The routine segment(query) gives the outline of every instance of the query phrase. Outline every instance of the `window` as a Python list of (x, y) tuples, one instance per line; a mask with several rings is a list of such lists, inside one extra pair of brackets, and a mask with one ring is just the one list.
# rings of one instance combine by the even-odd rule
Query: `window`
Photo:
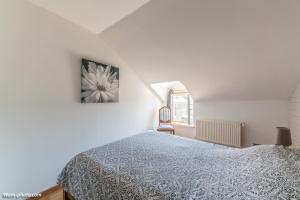
[(193, 115), (193, 102), (192, 98), (190, 94), (185, 92), (174, 92), (171, 96), (171, 106), (172, 118), (172, 122), (185, 124), (189, 125), (193, 125), (193, 120), (194, 122)]

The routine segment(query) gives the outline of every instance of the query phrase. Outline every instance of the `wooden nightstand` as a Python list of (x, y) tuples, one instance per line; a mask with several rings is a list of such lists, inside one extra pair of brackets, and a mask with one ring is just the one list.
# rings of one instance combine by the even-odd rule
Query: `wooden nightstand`
[(41, 192), (41, 197), (37, 198), (29, 198), (26, 200), (63, 200), (65, 199), (65, 195), (63, 190), (60, 186), (56, 185), (58, 186), (55, 186), (46, 190), (46, 191)]

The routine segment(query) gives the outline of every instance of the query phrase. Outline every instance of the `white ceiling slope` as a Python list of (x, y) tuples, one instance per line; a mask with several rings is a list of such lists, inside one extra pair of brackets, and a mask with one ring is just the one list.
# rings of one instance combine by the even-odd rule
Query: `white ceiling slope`
[(99, 33), (123, 18), (143, 5), (150, 0), (28, 0), (31, 2), (66, 19), (87, 29), (95, 33)]
[(300, 0), (294, 0), (190, 0), (153, 0), (100, 34), (104, 38), (139, 75), (148, 84), (159, 82), (177, 80), (182, 82), (192, 94), (195, 100), (255, 100), (278, 99), (288, 99), (300, 78)]

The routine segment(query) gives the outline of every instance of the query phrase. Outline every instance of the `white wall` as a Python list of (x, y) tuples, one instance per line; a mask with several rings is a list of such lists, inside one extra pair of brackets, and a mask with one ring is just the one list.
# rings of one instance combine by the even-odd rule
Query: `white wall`
[(300, 84), (298, 84), (298, 86), (293, 94), (290, 99), (289, 104), (289, 124), (291, 129), (292, 139), (293, 146), (299, 146), (300, 144)]
[[(153, 123), (159, 102), (156, 98), (131, 69), (126, 66), (119, 58), (98, 36), (84, 30), (56, 16), (30, 4), (23, 0), (0, 0), (0, 96), (0, 193), (5, 192), (37, 192), (45, 189), (55, 184), (57, 175), (69, 159), (81, 151), (137, 133), (153, 127)], [(100, 62), (109, 63), (120, 67), (120, 96), (119, 103), (97, 104), (80, 104), (80, 63), (82, 57), (89, 58)]]
[(173, 125), (175, 129), (175, 133), (176, 135), (186, 137), (195, 139), (196, 134), (196, 130), (195, 126), (181, 125), (173, 124)]
[(276, 126), (288, 126), (288, 101), (269, 101), (241, 101), (199, 102), (195, 102), (195, 119), (211, 119), (240, 120), (246, 123), (245, 132), (243, 138), (243, 146), (250, 146), (254, 143), (265, 144), (274, 144), (275, 140)]

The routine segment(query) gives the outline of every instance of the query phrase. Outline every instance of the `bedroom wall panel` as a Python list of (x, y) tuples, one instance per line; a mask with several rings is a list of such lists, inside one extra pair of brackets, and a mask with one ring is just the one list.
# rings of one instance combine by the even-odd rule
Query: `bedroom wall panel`
[(288, 101), (274, 100), (266, 100), (262, 101), (215, 101), (195, 102), (195, 112), (194, 110), (196, 120), (209, 119), (243, 121), (246, 125), (242, 134), (242, 146), (252, 146), (253, 143), (264, 144), (274, 144), (275, 140), (277, 126), (288, 126)]
[[(89, 32), (75, 25), (33, 5), (24, 0), (0, 0), (0, 88), (1, 93), (0, 104), (0, 193), (5, 192), (39, 192), (55, 184), (57, 176), (66, 162), (78, 153), (87, 149), (107, 143), (153, 128), (153, 124), (160, 102), (129, 67), (120, 59), (118, 55), (107, 46), (98, 35)], [(105, 63), (111, 64), (120, 67), (120, 94), (119, 103), (95, 104), (80, 104), (80, 66), (82, 57)]]
[(188, 126), (177, 124), (173, 124), (173, 125), (175, 129), (175, 134), (179, 136), (191, 138), (195, 138), (196, 136), (196, 130), (195, 126)]
[(289, 103), (289, 124), (291, 129), (292, 139), (293, 146), (300, 146), (300, 82), (294, 92), (290, 98)]

